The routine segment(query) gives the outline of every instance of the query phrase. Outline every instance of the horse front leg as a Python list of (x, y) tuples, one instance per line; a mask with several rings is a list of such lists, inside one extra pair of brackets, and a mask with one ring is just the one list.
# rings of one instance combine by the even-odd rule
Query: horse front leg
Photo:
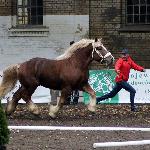
[(95, 112), (96, 110), (96, 96), (95, 92), (91, 87), (89, 84), (86, 84), (83, 88), (83, 90), (89, 94), (90, 94), (91, 97), (90, 102), (88, 105), (88, 110), (92, 112)]
[(56, 118), (57, 114), (59, 110), (64, 104), (65, 101), (69, 94), (68, 90), (64, 89), (65, 90), (62, 90), (61, 94), (60, 99), (57, 100), (57, 105), (50, 105), (49, 109), (49, 113), (50, 117), (55, 118)]

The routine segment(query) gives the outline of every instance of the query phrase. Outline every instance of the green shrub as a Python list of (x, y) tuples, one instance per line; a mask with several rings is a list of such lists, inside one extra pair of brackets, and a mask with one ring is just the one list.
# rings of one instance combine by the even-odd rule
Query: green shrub
[(5, 113), (1, 104), (1, 100), (0, 103), (0, 146), (2, 146), (6, 144), (8, 144), (9, 140), (9, 136), (10, 132), (8, 128), (7, 119)]

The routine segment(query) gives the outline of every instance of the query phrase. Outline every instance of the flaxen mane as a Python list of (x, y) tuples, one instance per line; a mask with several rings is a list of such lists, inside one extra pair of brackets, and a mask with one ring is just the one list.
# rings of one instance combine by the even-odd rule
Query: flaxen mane
[(94, 42), (94, 40), (92, 39), (83, 39), (78, 42), (76, 42), (67, 49), (64, 54), (61, 55), (56, 58), (56, 60), (61, 60), (66, 59), (72, 56), (73, 53), (80, 48), (83, 48), (89, 45), (89, 44)]

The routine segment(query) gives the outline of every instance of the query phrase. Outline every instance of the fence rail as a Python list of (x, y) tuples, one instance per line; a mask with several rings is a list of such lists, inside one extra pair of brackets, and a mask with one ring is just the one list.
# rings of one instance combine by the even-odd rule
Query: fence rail
[(86, 131), (140, 131), (149, 132), (150, 130), (150, 128), (140, 128), (124, 127), (77, 127), (71, 126), (73, 127), (61, 126), (9, 126), (7, 127), (11, 130), (18, 130), (16, 129), (21, 130), (71, 130)]

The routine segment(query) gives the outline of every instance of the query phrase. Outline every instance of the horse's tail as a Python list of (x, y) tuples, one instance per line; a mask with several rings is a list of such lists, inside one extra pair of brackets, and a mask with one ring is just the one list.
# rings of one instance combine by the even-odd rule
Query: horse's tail
[(12, 90), (15, 86), (18, 79), (17, 77), (18, 71), (19, 66), (21, 65), (18, 64), (14, 64), (16, 65), (12, 65), (7, 68), (3, 71), (2, 79), (0, 87), (0, 99), (2, 98)]

